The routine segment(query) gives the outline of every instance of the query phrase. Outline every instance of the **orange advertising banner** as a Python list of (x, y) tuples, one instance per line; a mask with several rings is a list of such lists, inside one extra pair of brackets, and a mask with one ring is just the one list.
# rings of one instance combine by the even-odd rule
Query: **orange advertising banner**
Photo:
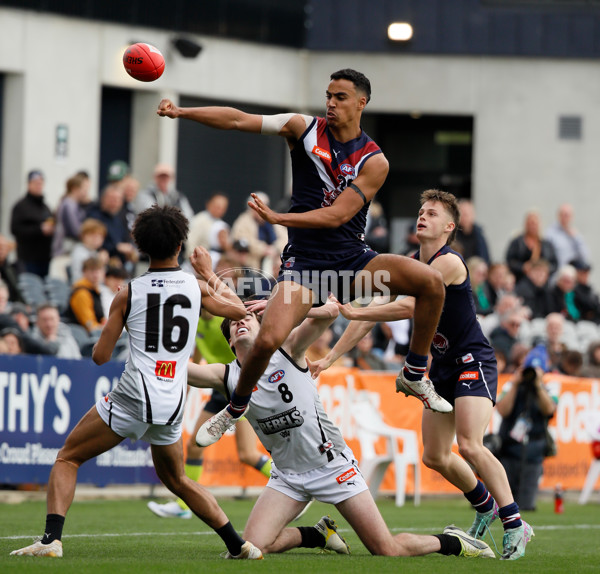
[[(346, 441), (360, 462), (360, 448), (356, 435), (356, 427), (349, 408), (359, 392), (366, 391), (383, 416), (384, 422), (391, 426), (417, 431), (419, 448), (422, 453), (421, 432), (422, 407), (416, 399), (395, 393), (395, 374), (351, 369), (333, 368), (320, 374), (318, 386), (324, 408), (334, 423), (341, 429)], [(581, 490), (592, 459), (589, 435), (585, 426), (585, 419), (589, 411), (600, 411), (600, 381), (549, 374), (545, 377), (547, 381), (560, 386), (560, 397), (557, 411), (550, 424), (558, 445), (558, 455), (545, 460), (541, 489), (553, 489), (558, 482), (565, 489)], [(228, 433), (216, 444), (206, 449), (204, 454), (205, 464), (201, 482), (208, 486), (260, 486), (266, 484), (266, 478), (257, 471), (239, 462), (233, 433)], [(194, 423), (210, 393), (206, 390), (191, 389), (186, 408), (184, 423), (184, 441), (193, 433)], [(445, 493), (458, 493), (457, 489), (451, 485), (436, 472), (429, 469), (421, 463), (421, 490), (422, 494)], [(393, 464), (388, 468), (380, 489), (392, 493), (395, 488)], [(413, 476), (409, 469), (408, 478), (408, 493), (413, 492)], [(500, 417), (495, 414), (490, 428), (499, 429)], [(500, 378), (500, 386), (510, 378), (503, 374)], [(264, 451), (257, 440), (260, 450)]]

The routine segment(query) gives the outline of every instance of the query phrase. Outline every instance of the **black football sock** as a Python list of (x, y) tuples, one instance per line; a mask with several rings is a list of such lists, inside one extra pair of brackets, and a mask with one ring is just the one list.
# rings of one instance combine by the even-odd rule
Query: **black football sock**
[(462, 550), (461, 542), (458, 537), (444, 534), (434, 535), (440, 542), (441, 548), (436, 552), (445, 555), (452, 555), (459, 556)]
[(214, 530), (223, 540), (229, 552), (233, 556), (238, 556), (241, 552), (241, 548), (244, 543), (244, 541), (235, 530), (229, 521), (226, 525)]
[(46, 522), (45, 531), (44, 535), (41, 540), (42, 544), (49, 544), (55, 540), (61, 540), (63, 527), (64, 526), (65, 518), (64, 516), (56, 514), (48, 514), (46, 518)]
[(325, 538), (321, 532), (314, 527), (298, 527), (299, 532), (300, 531), (302, 539), (300, 547), (307, 548), (315, 548), (317, 547), (324, 548), (326, 543)]

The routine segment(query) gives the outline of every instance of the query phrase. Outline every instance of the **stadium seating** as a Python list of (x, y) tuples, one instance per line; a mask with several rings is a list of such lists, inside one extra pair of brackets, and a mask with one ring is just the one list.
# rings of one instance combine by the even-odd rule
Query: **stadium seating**
[(34, 308), (46, 302), (47, 302), (47, 296), (42, 278), (32, 273), (24, 272), (18, 275), (18, 287), (26, 304)]

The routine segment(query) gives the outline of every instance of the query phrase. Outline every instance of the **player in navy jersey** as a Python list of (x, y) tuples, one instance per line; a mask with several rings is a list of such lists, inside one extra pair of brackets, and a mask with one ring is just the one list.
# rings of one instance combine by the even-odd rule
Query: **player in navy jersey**
[(231, 558), (262, 559), (261, 551), (239, 536), (211, 493), (185, 475), (181, 434), (189, 358), (194, 346), (195, 332), (201, 305), (213, 313), (233, 319), (245, 318), (245, 309), (242, 303), (213, 272), (210, 256), (205, 249), (197, 247), (189, 259), (202, 281), (181, 270), (177, 259), (188, 232), (188, 221), (178, 208), (154, 206), (138, 215), (131, 232), (138, 248), (150, 257), (150, 266), (146, 273), (134, 279), (117, 294), (111, 305), (108, 320), (93, 350), (92, 359), (99, 365), (110, 360), (116, 343), (125, 327), (129, 334), (130, 355), (118, 384), (82, 417), (58, 453), (49, 478), (46, 525), (43, 537), (30, 546), (13, 551), (12, 555), (63, 557), (61, 537), (66, 515), (74, 496), (79, 465), (117, 446), (126, 438), (149, 442), (156, 472), (166, 487), (186, 501), (191, 510), (222, 538)]
[[(504, 468), (483, 444), (483, 437), (489, 424), (496, 398), (497, 370), (494, 352), (484, 335), (477, 320), (467, 267), (461, 256), (449, 247), (454, 239), (460, 216), (456, 199), (452, 194), (436, 190), (428, 190), (422, 194), (416, 229), (420, 247), (414, 257), (441, 271), (446, 287), (446, 296), (443, 311), (431, 346), (432, 362), (429, 374), (436, 391), (454, 405), (454, 414), (444, 415), (427, 410), (423, 411), (422, 430), (424, 447), (423, 462), (429, 467), (439, 472), (462, 492), (476, 510), (476, 518), (468, 533), (477, 537), (483, 537), (492, 521), (500, 515), (505, 529), (502, 559), (517, 559), (524, 554), (526, 544), (534, 534), (532, 528), (520, 518), (519, 509), (513, 498)], [(392, 302), (378, 301), (361, 309), (340, 305), (342, 313), (353, 321), (327, 357), (311, 365), (314, 378), (342, 354), (353, 347), (374, 325), (373, 321), (408, 319), (413, 316), (414, 301), (410, 297)], [(455, 434), (462, 458), (451, 452)], [(483, 481), (478, 480), (465, 460), (475, 468)]]
[(428, 408), (444, 412), (452, 411), (451, 405), (434, 392), (431, 383), (425, 376), (428, 352), (443, 305), (444, 291), (441, 276), (436, 270), (403, 256), (375, 253), (363, 242), (368, 205), (387, 177), (388, 163), (380, 149), (360, 128), (361, 115), (370, 98), (371, 88), (369, 80), (362, 74), (349, 68), (333, 73), (326, 92), (326, 119), (292, 113), (267, 116), (248, 114), (233, 108), (218, 107), (180, 108), (168, 100), (161, 100), (157, 113), (161, 116), (190, 119), (210, 127), (281, 136), (285, 138), (291, 151), (293, 174), (292, 210), (286, 214), (273, 213), (257, 196), (248, 204), (266, 220), (289, 227), (289, 242), (283, 253), (279, 287), (269, 301), (260, 332), (244, 363), (237, 387), (227, 408), (210, 419), (201, 427), (200, 442), (203, 446), (216, 442), (225, 431), (241, 417), (248, 404), (252, 390), (267, 366), (271, 357), (312, 306), (324, 303), (330, 290), (346, 301), (368, 290), (412, 295), (415, 299), (415, 323), (410, 348), (402, 374), (402, 390), (423, 400)]

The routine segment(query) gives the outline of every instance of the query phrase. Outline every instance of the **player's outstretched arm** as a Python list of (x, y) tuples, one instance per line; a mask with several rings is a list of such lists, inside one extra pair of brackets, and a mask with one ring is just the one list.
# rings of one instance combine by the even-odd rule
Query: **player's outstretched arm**
[(310, 228), (336, 228), (347, 222), (359, 212), (365, 204), (372, 200), (386, 179), (389, 168), (387, 160), (383, 154), (378, 154), (368, 159), (360, 173), (351, 183), (335, 200), (331, 206), (300, 213), (277, 213), (264, 204), (256, 195), (252, 193), (252, 201), (248, 202), (248, 206), (258, 213), (264, 220), (274, 224), (279, 224), (287, 227)]
[(326, 304), (318, 308), (312, 309), (309, 312), (306, 319), (297, 327), (292, 331), (282, 346), (299, 365), (304, 364), (306, 350), (333, 322), (339, 314), (338, 307), (334, 298), (330, 296)]
[(320, 373), (328, 368), (340, 357), (355, 347), (358, 342), (373, 328), (378, 321), (390, 321), (408, 318), (412, 317), (414, 310), (414, 299), (410, 297), (390, 302), (388, 297), (376, 297), (367, 307), (357, 308), (350, 304), (342, 305), (338, 303), (340, 313), (351, 321), (340, 338), (328, 354), (323, 358), (309, 364), (312, 377), (317, 378)]
[(92, 356), (93, 361), (98, 365), (102, 365), (110, 360), (116, 344), (123, 331), (125, 323), (125, 312), (127, 304), (129, 286), (119, 291), (113, 300), (109, 312), (109, 316), (107, 322), (103, 328), (99, 339), (93, 347)]
[(194, 269), (200, 277), (198, 282), (202, 296), (202, 303), (206, 310), (212, 314), (234, 320), (238, 320), (243, 319), (246, 315), (245, 306), (236, 294), (216, 275), (212, 269), (212, 261), (209, 253), (204, 247), (196, 246), (189, 258)]
[(225, 365), (220, 363), (201, 365), (193, 363), (188, 363), (188, 385), (200, 388), (211, 388), (225, 394), (224, 376), (225, 374)]
[(164, 99), (159, 103), (157, 114), (162, 117), (186, 119), (198, 122), (212, 128), (224, 130), (234, 130), (253, 133), (261, 133), (265, 135), (278, 135), (292, 141), (297, 140), (305, 130), (310, 117), (299, 114), (288, 114), (266, 115), (250, 114), (236, 108), (230, 107), (211, 106), (190, 108), (178, 106), (168, 99)]
[(235, 130), (249, 132), (260, 133), (262, 124), (262, 116), (255, 114), (249, 114), (235, 108), (229, 107), (212, 106), (202, 107), (180, 107), (175, 104), (169, 99), (162, 99), (158, 106), (157, 114), (162, 117), (168, 117), (174, 119), (187, 119), (198, 122), (209, 127), (225, 130)]

